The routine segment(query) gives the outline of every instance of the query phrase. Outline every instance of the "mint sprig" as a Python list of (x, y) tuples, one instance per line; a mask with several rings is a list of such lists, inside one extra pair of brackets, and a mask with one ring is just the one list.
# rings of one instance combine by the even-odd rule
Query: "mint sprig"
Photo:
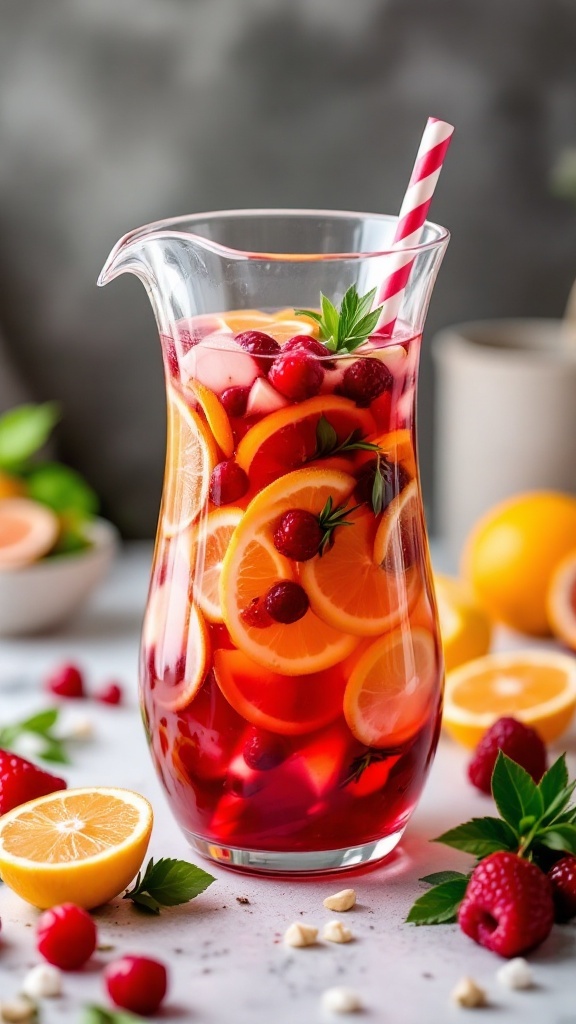
[(41, 740), (37, 754), (39, 758), (52, 763), (69, 764), (70, 760), (67, 754), (64, 741), (54, 731), (59, 719), (59, 709), (51, 708), (35, 714), (17, 722), (0, 727), (0, 748), (18, 751), (18, 740), (27, 735), (35, 735)]
[[(576, 855), (576, 807), (571, 801), (576, 785), (576, 780), (569, 782), (565, 753), (552, 765), (537, 784), (521, 766), (500, 751), (496, 761), (492, 777), (492, 792), (500, 817), (474, 818), (440, 835), (434, 841), (473, 855), (480, 860), (498, 851), (510, 851), (545, 868), (547, 850)], [(416, 924), (439, 924), (455, 920), (458, 908), (465, 892), (469, 876), (456, 873), (448, 877), (442, 872), (443, 878), (431, 876), (421, 880), (433, 885), (432, 889), (417, 899), (406, 920)]]
[(355, 285), (351, 285), (343, 296), (339, 311), (324, 294), (320, 293), (321, 314), (314, 310), (296, 309), (294, 315), (309, 317), (319, 325), (320, 338), (330, 352), (352, 352), (362, 344), (373, 333), (377, 326), (382, 306), (372, 309), (373, 302), (376, 294), (376, 287), (361, 297)]
[(338, 527), (345, 526), (354, 526), (353, 522), (346, 519), (346, 516), (357, 510), (360, 506), (347, 507), (347, 502), (334, 507), (332, 496), (329, 496), (318, 518), (320, 529), (324, 532), (319, 545), (319, 555), (322, 556), (332, 545), (334, 541), (334, 532)]
[(25, 467), (30, 459), (44, 446), (60, 417), (58, 405), (54, 401), (41, 404), (24, 404), (5, 412), (0, 418), (0, 469), (12, 473), (18, 473)]
[(360, 780), (367, 768), (373, 764), (382, 762), (390, 758), (394, 752), (388, 749), (382, 748), (373, 748), (367, 747), (364, 752), (352, 760), (349, 767), (349, 773), (341, 785), (344, 787), (352, 783), (356, 783)]
[(335, 429), (323, 414), (316, 424), (316, 448), (313, 458), (321, 458), (333, 455), (359, 450), (372, 451), (377, 453), (381, 451), (378, 445), (364, 440), (362, 433), (359, 428), (351, 432), (342, 442), (338, 442), (338, 436)]
[(91, 1004), (84, 1007), (84, 1011), (82, 1020), (82, 1024), (131, 1024), (144, 1020), (144, 1018), (122, 1011), (111, 1010), (94, 1004)]
[(158, 915), (161, 908), (179, 905), (190, 901), (208, 888), (215, 880), (213, 876), (187, 861), (171, 858), (161, 858), (156, 862), (151, 858), (143, 874), (139, 872), (134, 887), (124, 894), (123, 899), (131, 899), (139, 908)]

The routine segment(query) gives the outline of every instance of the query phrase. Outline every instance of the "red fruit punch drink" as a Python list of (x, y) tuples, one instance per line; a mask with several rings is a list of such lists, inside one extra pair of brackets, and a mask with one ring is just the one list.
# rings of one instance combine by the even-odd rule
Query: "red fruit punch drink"
[[(419, 243), (397, 252), (398, 217), (323, 211), (229, 211), (160, 222), (130, 233), (114, 247), (99, 281), (104, 284), (128, 270), (145, 282), (156, 315), (164, 359), (168, 420), (165, 480), (141, 648), (140, 690), (144, 722), (154, 763), (177, 821), (196, 851), (231, 866), (261, 872), (313, 872), (343, 869), (383, 859), (398, 842), (422, 790), (438, 741), (443, 676), (440, 644), (416, 458), (414, 412), (420, 344), (428, 300), (449, 237), (443, 229), (426, 222)], [(401, 263), (402, 287), (378, 305), (377, 294)]]

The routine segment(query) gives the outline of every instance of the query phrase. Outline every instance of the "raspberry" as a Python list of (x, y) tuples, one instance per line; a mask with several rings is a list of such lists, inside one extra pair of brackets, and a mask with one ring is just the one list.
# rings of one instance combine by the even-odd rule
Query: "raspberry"
[(289, 581), (284, 581), (273, 585), (268, 591), (264, 598), (264, 609), (273, 620), (285, 624), (289, 624), (297, 621), (305, 615), (309, 607), (309, 600), (307, 594), (299, 584)]
[(476, 942), (506, 958), (518, 956), (536, 947), (549, 935), (554, 919), (554, 906), (550, 880), (536, 865), (510, 852), (500, 851), (487, 857), (474, 869), (458, 914), (458, 921), (463, 931)]
[(338, 389), (341, 394), (356, 402), (358, 406), (365, 407), (385, 391), (391, 390), (393, 383), (393, 376), (384, 364), (378, 359), (364, 357), (356, 361), (345, 370), (341, 383)]
[(86, 911), (73, 903), (65, 903), (45, 911), (38, 920), (36, 930), (38, 951), (50, 963), (63, 970), (74, 970), (83, 966), (95, 950), (97, 942), (97, 930), (94, 921)]
[(116, 1005), (133, 1013), (145, 1015), (155, 1014), (165, 996), (167, 989), (167, 971), (164, 965), (158, 961), (145, 957), (128, 955), (106, 966), (104, 977), (109, 996)]
[(287, 754), (286, 744), (282, 737), (254, 728), (246, 740), (243, 747), (243, 756), (248, 767), (258, 771), (266, 771), (274, 768), (281, 764), (286, 758)]
[(565, 922), (576, 915), (576, 856), (566, 855), (556, 862), (548, 873), (552, 888), (556, 921)]
[(245, 414), (250, 390), (248, 387), (233, 386), (224, 390), (220, 396), (220, 400), (225, 410), (230, 417), (237, 418), (241, 417)]
[(333, 360), (327, 360), (328, 350), (324, 344), (308, 335), (296, 335), (286, 341), (282, 348), (282, 353), (301, 351), (324, 360), (322, 364), (324, 368), (332, 368), (334, 364)]
[(59, 696), (67, 698), (83, 698), (85, 695), (83, 677), (79, 668), (70, 662), (62, 665), (52, 672), (46, 681), (46, 689)]
[(240, 333), (235, 336), (235, 340), (243, 349), (251, 354), (262, 372), (266, 375), (270, 369), (272, 361), (271, 357), (277, 356), (280, 351), (280, 345), (271, 337), (263, 332), (254, 330)]
[(95, 699), (103, 703), (114, 705), (118, 705), (122, 703), (123, 694), (122, 689), (116, 682), (110, 682), (96, 692)]
[(318, 518), (310, 512), (300, 509), (291, 509), (284, 514), (279, 521), (274, 531), (273, 538), (275, 547), (282, 555), (297, 561), (305, 561), (310, 559), (318, 553), (323, 534), (318, 522)]
[(240, 617), (245, 624), (253, 628), (266, 628), (272, 625), (272, 618), (265, 609), (262, 601), (259, 597), (255, 597), (245, 609), (240, 613)]
[(324, 371), (318, 360), (300, 350), (296, 350), (292, 353), (283, 354), (275, 360), (269, 372), (270, 383), (284, 396), (295, 401), (302, 401), (315, 395), (319, 392), (324, 376)]
[(0, 815), (32, 799), (49, 794), (67, 787), (66, 781), (47, 772), (28, 761), (8, 751), (0, 750)]
[(243, 496), (248, 491), (249, 481), (245, 472), (234, 460), (230, 459), (220, 462), (214, 469), (211, 476), (209, 488), (210, 499), (215, 505), (220, 506), (231, 503)]
[(538, 783), (547, 768), (547, 757), (546, 748), (540, 736), (534, 729), (511, 717), (503, 717), (494, 723), (483, 736), (468, 767), (468, 776), (473, 785), (487, 794), (491, 794), (491, 778), (499, 750), (523, 767)]

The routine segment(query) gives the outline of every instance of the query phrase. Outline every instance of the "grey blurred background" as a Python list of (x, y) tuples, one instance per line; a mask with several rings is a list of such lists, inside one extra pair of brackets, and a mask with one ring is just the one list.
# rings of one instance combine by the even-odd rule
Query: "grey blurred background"
[(139, 282), (127, 277), (100, 291), (94, 282), (112, 244), (126, 231), (154, 219), (204, 210), (245, 206), (325, 207), (397, 212), (427, 115), (451, 121), (457, 130), (433, 205), (433, 217), (454, 234), (430, 308), (419, 399), (419, 434), (425, 497), (430, 504), (433, 482), (433, 382), (428, 340), (438, 327), (464, 319), (518, 315), (561, 316), (576, 267), (576, 211), (550, 192), (550, 171), (562, 148), (574, 144), (576, 133), (576, 0), (35, 0), (0, 0), (0, 366), (0, 407), (24, 397), (61, 400), (65, 416), (58, 433), (59, 455), (84, 472), (102, 497), (103, 511), (130, 537), (152, 536), (159, 504), (164, 447), (164, 397), (159, 347), (149, 302)]

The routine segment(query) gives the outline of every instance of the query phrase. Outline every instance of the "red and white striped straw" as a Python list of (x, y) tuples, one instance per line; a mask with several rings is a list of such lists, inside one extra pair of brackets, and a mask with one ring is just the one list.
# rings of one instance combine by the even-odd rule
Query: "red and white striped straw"
[[(441, 120), (430, 117), (424, 131), (414, 166), (401, 208), (392, 247), (400, 251), (418, 244), (434, 192), (454, 130), (453, 126)], [(378, 326), (378, 333), (392, 334), (415, 257), (411, 252), (395, 259), (395, 268), (382, 284), (377, 297), (377, 305), (383, 304)]]

